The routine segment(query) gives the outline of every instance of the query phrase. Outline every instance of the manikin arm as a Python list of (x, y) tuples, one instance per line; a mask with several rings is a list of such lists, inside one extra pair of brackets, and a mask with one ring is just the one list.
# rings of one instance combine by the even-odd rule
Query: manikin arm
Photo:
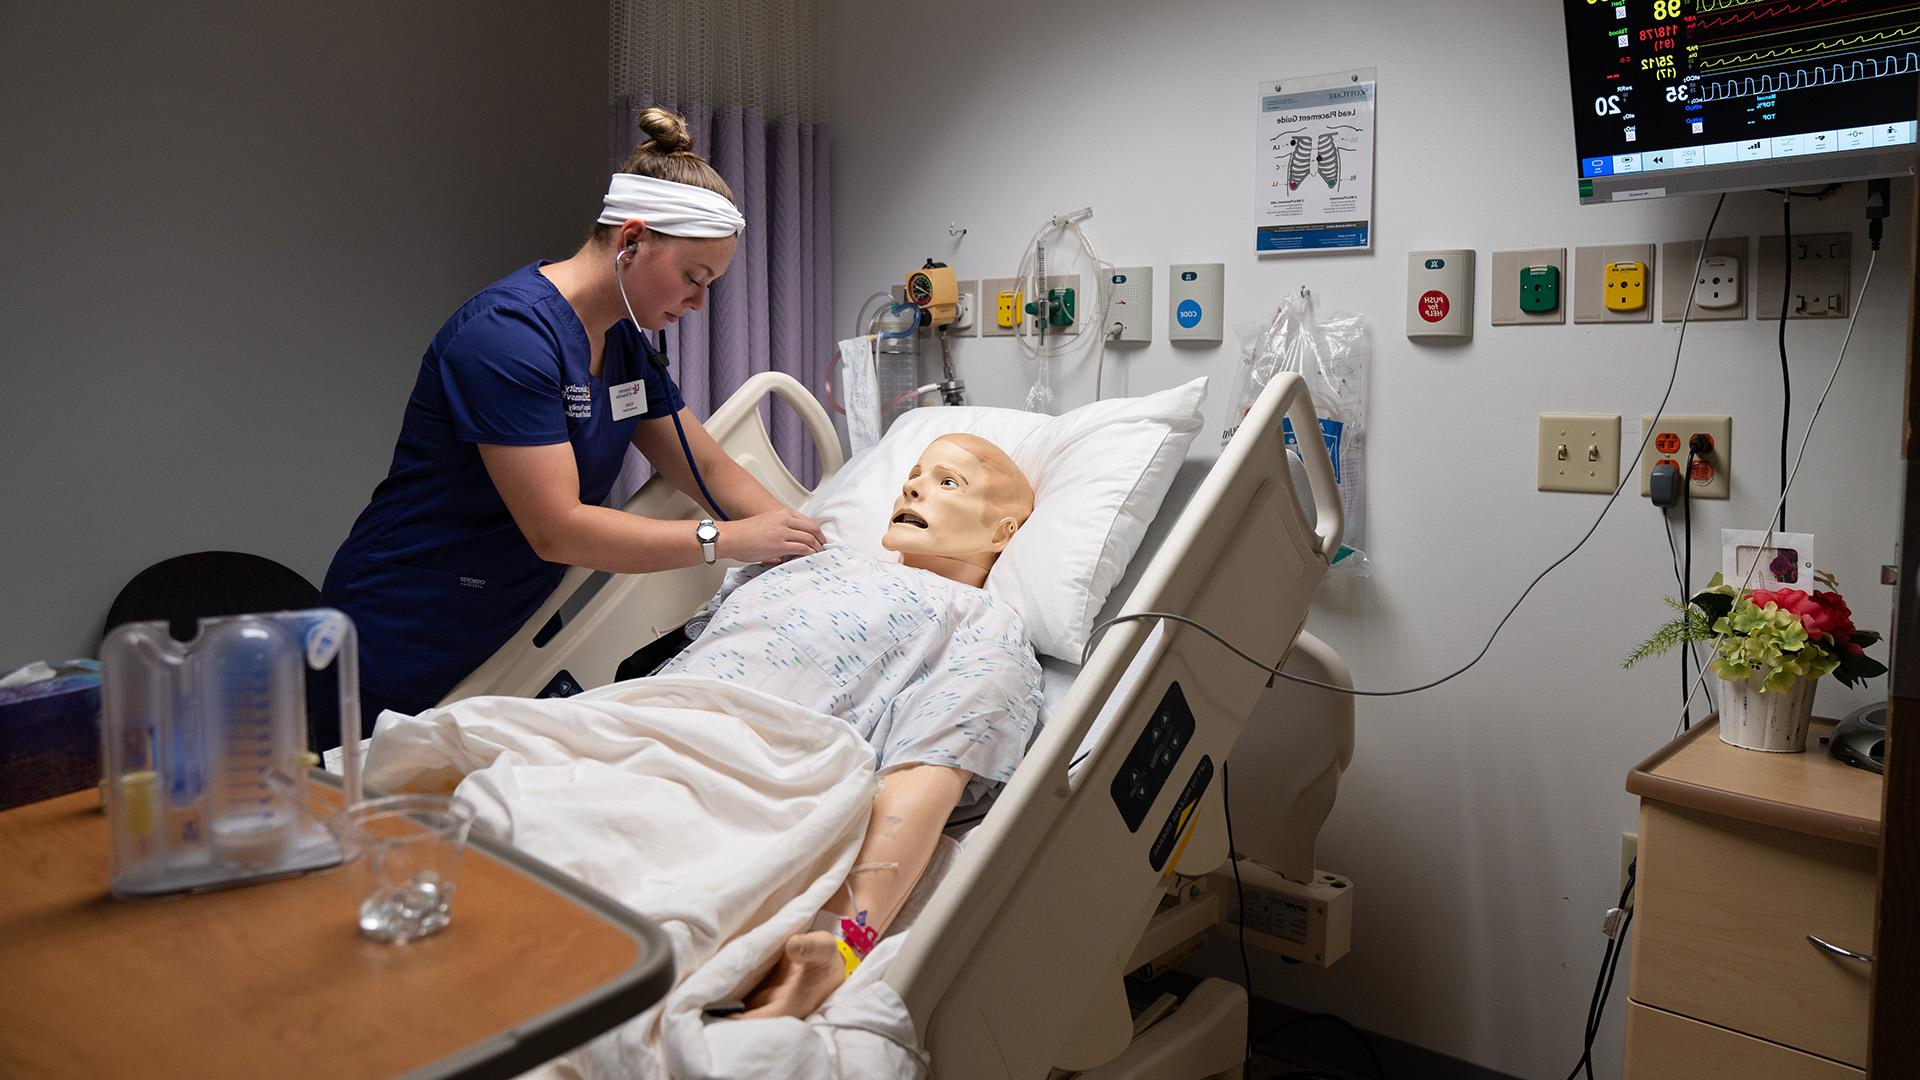
[[(929, 861), (941, 833), (972, 775), (968, 772), (936, 765), (909, 765), (882, 774), (865, 839), (846, 881), (816, 921), (816, 927), (837, 926), (841, 919), (857, 920), (864, 911), (867, 928), (877, 939), (898, 914)], [(833, 930), (819, 929), (790, 938), (772, 973), (747, 998), (747, 1018), (810, 1015), (845, 979), (848, 972)]]

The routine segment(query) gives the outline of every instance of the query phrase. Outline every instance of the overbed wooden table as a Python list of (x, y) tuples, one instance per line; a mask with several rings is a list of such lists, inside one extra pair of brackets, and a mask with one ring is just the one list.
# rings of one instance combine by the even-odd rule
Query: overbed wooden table
[[(509, 1078), (587, 1041), (655, 1003), (672, 984), (668, 941), (655, 925), (603, 895), (507, 847), (475, 839), (462, 863), (450, 928), (404, 947), (366, 941), (356, 932), (353, 875), (328, 870), (290, 879), (162, 900), (120, 901), (108, 897), (107, 818), (90, 790), (0, 813), (0, 1076), (37, 1078), (164, 1077)], [(316, 808), (330, 813), (341, 797), (333, 787), (310, 784)]]

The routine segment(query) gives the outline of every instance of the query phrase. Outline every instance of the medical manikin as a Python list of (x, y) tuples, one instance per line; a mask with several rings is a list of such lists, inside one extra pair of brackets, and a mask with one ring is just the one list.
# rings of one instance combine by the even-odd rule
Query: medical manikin
[(957, 433), (933, 441), (913, 466), (894, 505), (882, 546), (902, 556), (896, 564), (838, 546), (776, 566), (740, 570), (692, 627), (698, 635), (663, 671), (736, 680), (848, 721), (874, 746), (878, 787), (864, 841), (846, 880), (808, 931), (789, 938), (770, 973), (745, 995), (745, 1017), (808, 1016), (849, 976), (901, 909), (953, 811), (1009, 779), (1032, 738), (1041, 702), (1041, 671), (1017, 614), (982, 588), (996, 559), (1032, 511), (1033, 488), (1005, 453), (985, 439)]

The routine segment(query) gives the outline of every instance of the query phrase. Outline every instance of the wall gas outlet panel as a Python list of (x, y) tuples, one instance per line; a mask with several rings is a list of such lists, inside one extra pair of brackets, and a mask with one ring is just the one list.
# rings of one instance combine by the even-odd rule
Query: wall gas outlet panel
[(1615, 312), (1636, 312), (1646, 307), (1649, 289), (1648, 269), (1645, 263), (1635, 260), (1609, 262), (1604, 269), (1604, 304), (1607, 310)]
[[(1750, 265), (1748, 237), (1717, 237), (1710, 241), (1702, 257), (1700, 241), (1673, 241), (1663, 244), (1660, 253), (1661, 319), (1667, 322), (1678, 322), (1685, 316), (1688, 321), (1742, 320), (1747, 318), (1747, 279)], [(1691, 311), (1687, 306), (1690, 295), (1692, 299)]]
[(1563, 324), (1566, 320), (1566, 300), (1568, 293), (1566, 248), (1495, 250), (1491, 255), (1490, 296), (1490, 323), (1494, 326)]
[(1522, 267), (1519, 276), (1519, 306), (1521, 311), (1530, 314), (1539, 314), (1557, 311), (1559, 307), (1560, 279), (1559, 268), (1551, 264), (1539, 264)]
[(1473, 332), (1473, 297), (1475, 252), (1471, 249), (1409, 251), (1407, 277), (1406, 335), (1412, 339), (1470, 340)]
[(1113, 335), (1109, 340), (1124, 343), (1143, 343), (1152, 341), (1152, 267), (1125, 267), (1112, 269), (1109, 283), (1111, 287), (1106, 331)]
[[(1576, 324), (1591, 323), (1643, 323), (1652, 321), (1653, 272), (1656, 268), (1655, 244), (1598, 245), (1575, 248), (1570, 290), (1563, 276), (1563, 299), (1571, 292), (1573, 320)], [(1639, 303), (1632, 307), (1621, 306), (1631, 302), (1636, 291), (1632, 284), (1637, 276)], [(1637, 273), (1631, 264), (1640, 264)]]
[(1174, 264), (1169, 266), (1169, 316), (1168, 337), (1170, 341), (1218, 343), (1223, 340), (1224, 279), (1224, 263)]

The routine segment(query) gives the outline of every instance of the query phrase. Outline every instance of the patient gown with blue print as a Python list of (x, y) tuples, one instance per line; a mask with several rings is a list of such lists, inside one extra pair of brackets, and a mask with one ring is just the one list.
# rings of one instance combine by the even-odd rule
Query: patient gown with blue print
[(961, 804), (968, 804), (1010, 779), (1032, 739), (1042, 703), (1042, 673), (1018, 614), (986, 592), (919, 569), (877, 559), (846, 547), (829, 547), (815, 554), (772, 567), (757, 566), (733, 571), (722, 590), (689, 626), (693, 643), (659, 672), (707, 676), (746, 685), (850, 722), (875, 749), (878, 771), (910, 764), (943, 765), (974, 773)]

